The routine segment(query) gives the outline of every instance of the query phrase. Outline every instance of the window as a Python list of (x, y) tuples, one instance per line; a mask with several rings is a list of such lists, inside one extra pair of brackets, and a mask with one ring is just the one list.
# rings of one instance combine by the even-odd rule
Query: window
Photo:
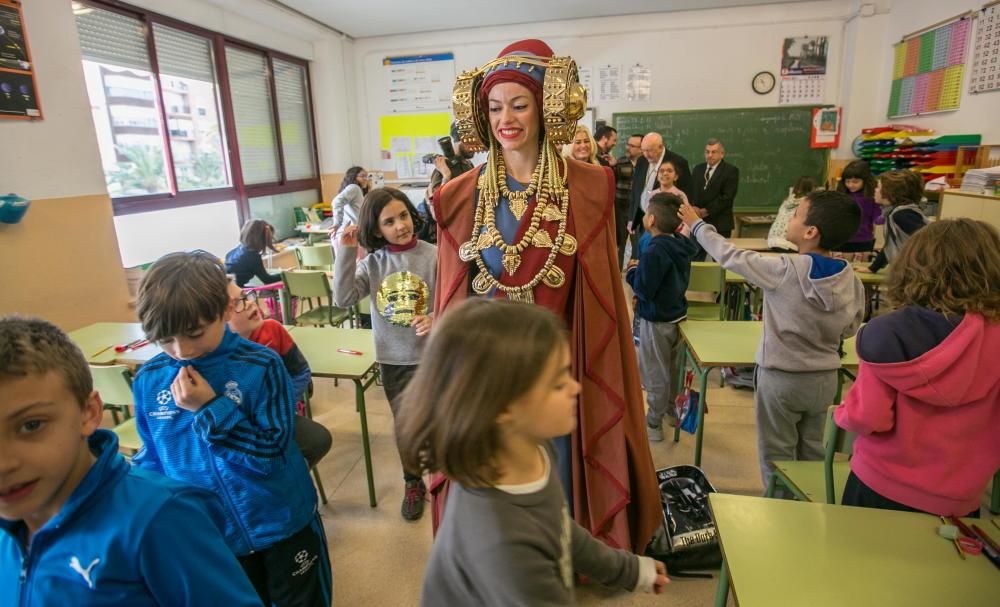
[(281, 177), (274, 126), (273, 111), (266, 58), (263, 54), (227, 46), (226, 51), (230, 85), (232, 93), (234, 115), (244, 181), (248, 184), (275, 182)]
[(306, 78), (306, 71), (302, 66), (276, 59), (273, 61), (275, 85), (283, 153), (286, 170), (286, 178), (290, 180), (315, 177), (316, 171), (312, 132), (311, 116), (308, 100), (308, 90)]
[(108, 11), (97, 9), (77, 16), (83, 59), (83, 67), (108, 190), (112, 197), (152, 194), (169, 191), (163, 135), (155, 93), (155, 84), (145, 41), (143, 25), (139, 19)]
[[(193, 190), (228, 186), (230, 182), (220, 115), (211, 41), (207, 38), (155, 23), (153, 31), (164, 104), (167, 109), (168, 130), (178, 190)], [(193, 105), (212, 110), (197, 114), (191, 112)]]
[(307, 62), (113, 0), (80, 0), (73, 3), (83, 57), (83, 66), (107, 184), (116, 216), (178, 207), (236, 201), (240, 222), (254, 216), (264, 205), (250, 203), (251, 199), (311, 198), (315, 202), (319, 181)]

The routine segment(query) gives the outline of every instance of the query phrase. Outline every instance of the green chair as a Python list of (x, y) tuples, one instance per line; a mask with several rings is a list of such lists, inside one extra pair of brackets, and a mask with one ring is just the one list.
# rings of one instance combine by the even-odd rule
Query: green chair
[(90, 365), (90, 371), (95, 389), (99, 392), (105, 409), (110, 411), (115, 425), (119, 425), (123, 420), (127, 420), (132, 417), (131, 410), (134, 406), (131, 384), (132, 373), (126, 365), (110, 365), (106, 366)]
[(765, 495), (772, 498), (779, 482), (788, 489), (800, 500), (814, 502), (824, 501), (829, 504), (836, 504), (840, 502), (850, 471), (849, 462), (843, 459), (835, 459), (836, 454), (845, 454), (850, 456), (855, 434), (837, 427), (833, 415), (836, 405), (832, 405), (828, 409), (823, 441), (825, 453), (823, 461), (773, 461), (775, 469)]
[(725, 320), (725, 306), (720, 301), (725, 290), (725, 270), (716, 262), (692, 262), (690, 278), (687, 292), (708, 293), (713, 297), (713, 302), (693, 301), (689, 300), (687, 320)]
[[(281, 278), (289, 298), (298, 298), (298, 312), (291, 321), (294, 325), (333, 326), (340, 326), (350, 318), (350, 311), (333, 306), (331, 288), (326, 273), (321, 271), (300, 271), (284, 271)], [(323, 303), (324, 298), (328, 303)]]
[(306, 246), (299, 246), (294, 249), (299, 268), (306, 270), (321, 270), (329, 272), (333, 272), (334, 256), (334, 252), (333, 247), (328, 243), (323, 244)]
[(141, 439), (138, 434), (135, 417), (132, 417), (115, 426), (112, 430), (118, 438), (119, 444), (119, 451), (123, 450), (128, 452), (127, 457), (130, 459), (142, 448), (143, 444)]

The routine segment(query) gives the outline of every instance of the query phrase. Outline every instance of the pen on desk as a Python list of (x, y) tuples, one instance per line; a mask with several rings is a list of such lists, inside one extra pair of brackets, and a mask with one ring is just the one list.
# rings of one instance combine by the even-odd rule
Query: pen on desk
[(341, 353), (359, 356), (363, 354), (362, 352), (353, 350), (338, 348), (337, 351)]
[[(1000, 568), (1000, 553), (998, 553), (988, 544), (986, 544), (982, 552), (991, 563), (998, 568)], [(951, 519), (954, 524), (959, 527), (963, 534), (970, 538), (981, 541), (976, 533), (956, 517), (952, 515)]]
[(137, 344), (141, 342), (145, 341), (144, 338), (139, 338), (133, 341), (126, 344), (122, 345), (115, 346), (115, 351), (119, 353), (126, 351), (132, 348)]
[(980, 528), (974, 524), (970, 524), (973, 531), (979, 538), (983, 542), (988, 546), (1000, 557), (1000, 546)]

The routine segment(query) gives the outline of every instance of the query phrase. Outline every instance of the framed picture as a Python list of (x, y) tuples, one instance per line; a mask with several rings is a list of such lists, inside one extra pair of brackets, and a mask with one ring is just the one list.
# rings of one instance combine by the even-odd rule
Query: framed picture
[(25, 32), (21, 3), (14, 0), (0, 0), (0, 118), (33, 120), (43, 118), (38, 97), (36, 77)]

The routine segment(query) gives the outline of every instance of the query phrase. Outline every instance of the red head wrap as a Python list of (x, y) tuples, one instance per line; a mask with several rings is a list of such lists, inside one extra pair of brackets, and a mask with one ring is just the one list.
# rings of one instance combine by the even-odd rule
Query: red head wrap
[(480, 106), (484, 112), (488, 112), (488, 94), (494, 85), (504, 82), (513, 82), (523, 85), (531, 91), (535, 98), (539, 113), (542, 111), (542, 84), (544, 80), (545, 68), (537, 65), (523, 64), (518, 67), (516, 63), (518, 55), (530, 55), (549, 58), (554, 55), (553, 51), (545, 42), (535, 39), (527, 39), (511, 43), (499, 53), (498, 58), (510, 57), (511, 61), (508, 65), (501, 64), (494, 67), (489, 71), (480, 89)]

